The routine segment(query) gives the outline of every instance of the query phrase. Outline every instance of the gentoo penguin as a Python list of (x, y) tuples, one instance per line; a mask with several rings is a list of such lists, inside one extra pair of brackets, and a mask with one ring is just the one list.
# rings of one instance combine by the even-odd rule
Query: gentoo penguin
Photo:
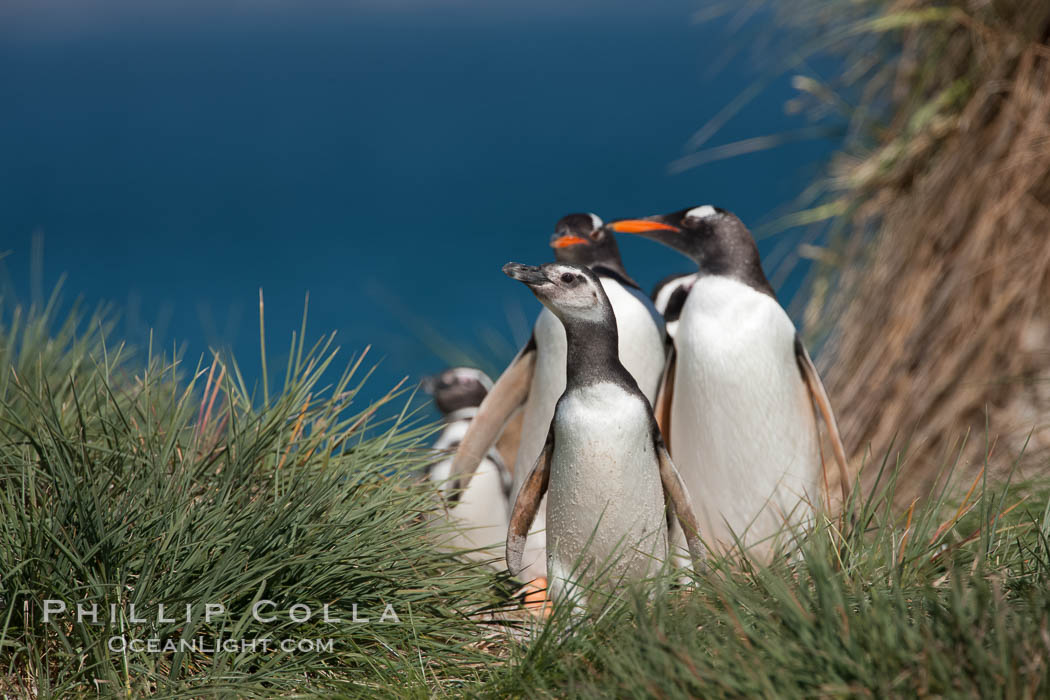
[(512, 575), (520, 571), (528, 532), (545, 492), (548, 496), (546, 509), (548, 590), (554, 601), (586, 606), (586, 586), (600, 570), (608, 583), (646, 578), (657, 571), (668, 556), (668, 513), (672, 510), (685, 534), (696, 565), (703, 556), (698, 527), (688, 492), (666, 450), (648, 400), (619, 359), (617, 326), (609, 300), (598, 276), (587, 267), (554, 263), (533, 267), (509, 262), (502, 271), (527, 285), (537, 297), (562, 323), (567, 335), (566, 386), (557, 403), (542, 450), (517, 495), (507, 536), (507, 565)]
[[(512, 413), (521, 406), (523, 414), (521, 433), (511, 494), (512, 500), (543, 448), (556, 402), (565, 389), (566, 340), (562, 323), (548, 309), (544, 309), (536, 321), (531, 338), (500, 377), (480, 407), (477, 415), (457, 451), (452, 469), (461, 486), (468, 482), (482, 456), (487, 453)], [(619, 335), (619, 359), (635, 379), (644, 395), (651, 401), (655, 398), (662, 374), (664, 358), (662, 320), (651, 303), (623, 267), (614, 235), (607, 231), (598, 215), (586, 214), (568, 214), (558, 222), (550, 242), (557, 262), (586, 266), (596, 274), (612, 306)], [(524, 575), (529, 582), (545, 577), (544, 513), (541, 509), (524, 555)]]
[[(464, 556), (489, 563), (498, 570), (504, 569), (498, 546), (504, 541), (509, 521), (509, 493), (511, 481), (501, 455), (493, 448), (480, 462), (475, 477), (453, 506), (432, 520), (432, 525), (445, 529), (448, 524), (454, 524), (453, 535), (442, 544), (454, 550), (475, 550)], [(423, 381), (422, 388), (431, 395), (446, 424), (432, 448), (445, 458), (427, 467), (426, 476), (443, 493), (447, 491), (452, 459), (450, 452), (458, 446), (485, 396), (492, 387), (492, 380), (480, 370), (456, 366)]]
[[(665, 325), (665, 356), (664, 377), (674, 376), (676, 355), (674, 348), (674, 339), (676, 335), (682, 308), (697, 277), (696, 273), (669, 275), (656, 284), (650, 295), (658, 312), (663, 316)], [(661, 380), (654, 406), (657, 421), (666, 442), (670, 442), (670, 412), (673, 396), (673, 384)]]
[(815, 405), (823, 415), (842, 480), (844, 500), (848, 494), (845, 454), (831, 406), (821, 380), (790, 319), (778, 302), (762, 268), (756, 243), (744, 224), (732, 213), (712, 206), (698, 206), (665, 215), (615, 221), (608, 226), (614, 231), (636, 234), (661, 242), (691, 258), (698, 266), (698, 273), (682, 309), (674, 343), (677, 358), (669, 361), (663, 384), (672, 394), (668, 426), (670, 450), (695, 501), (708, 545), (727, 552), (737, 539), (755, 555), (765, 558), (774, 551), (773, 536), (787, 523), (803, 523), (821, 503), (821, 485), (826, 486)]
[(676, 334), (682, 308), (690, 290), (697, 277), (697, 273), (679, 273), (670, 275), (659, 281), (654, 287), (650, 295), (656, 309), (664, 317), (665, 327), (665, 335), (672, 342)]

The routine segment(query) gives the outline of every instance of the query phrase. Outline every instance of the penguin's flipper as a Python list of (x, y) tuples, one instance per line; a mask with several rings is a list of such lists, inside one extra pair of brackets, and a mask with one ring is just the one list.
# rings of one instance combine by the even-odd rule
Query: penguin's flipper
[(700, 536), (700, 528), (689, 493), (662, 440), (657, 436), (656, 445), (661, 481), (667, 502), (672, 506), (686, 538), (686, 542), (693, 562), (694, 571), (699, 572), (703, 569), (705, 556), (704, 549)]
[(550, 475), (550, 468), (554, 445), (552, 424), (546, 443), (535, 464), (520, 488), (512, 510), (506, 545), (506, 558), (509, 572), (516, 577), (522, 568), (522, 560), (527, 534), (532, 524), (541, 501), (548, 488)]
[(848, 501), (850, 490), (847, 459), (839, 430), (827, 392), (811, 359), (800, 338), (796, 334), (795, 343), (795, 349), (796, 359), (803, 379), (810, 394), (811, 399), (819, 409), (827, 429), (838, 468), (843, 500), (843, 508)]
[(667, 350), (665, 365), (655, 400), (654, 414), (665, 444), (670, 444), (671, 418), (671, 409), (673, 397), (675, 379), (677, 354), (674, 344), (670, 343)]
[(531, 341), (522, 349), (486, 395), (454, 455), (449, 476), (452, 487), (452, 500), (456, 500), (456, 495), (467, 487), (480, 461), (484, 458), (498, 438), (501, 431), (511, 416), (526, 400), (536, 364), (536, 344)]

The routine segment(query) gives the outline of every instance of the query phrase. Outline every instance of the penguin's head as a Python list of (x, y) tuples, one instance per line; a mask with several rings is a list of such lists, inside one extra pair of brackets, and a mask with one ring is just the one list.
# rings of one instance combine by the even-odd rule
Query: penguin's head
[(540, 301), (566, 325), (574, 323), (615, 323), (608, 298), (596, 274), (585, 266), (554, 262), (535, 267), (514, 263), (505, 264), (502, 271), (508, 276), (526, 284)]
[(424, 379), (421, 386), (424, 391), (432, 396), (438, 409), (444, 416), (461, 409), (479, 406), (492, 386), (492, 381), (485, 373), (477, 369), (468, 367), (454, 367)]
[(635, 234), (658, 241), (693, 259), (704, 274), (737, 277), (754, 286), (772, 291), (762, 270), (757, 246), (751, 234), (738, 217), (726, 210), (708, 205), (701, 205), (680, 210), (672, 213), (636, 219), (622, 219), (610, 223), (605, 227), (620, 233)]
[(615, 237), (605, 227), (601, 218), (592, 213), (574, 213), (562, 217), (556, 225), (550, 241), (557, 262), (588, 266), (604, 262), (614, 262), (619, 265), (620, 256)]

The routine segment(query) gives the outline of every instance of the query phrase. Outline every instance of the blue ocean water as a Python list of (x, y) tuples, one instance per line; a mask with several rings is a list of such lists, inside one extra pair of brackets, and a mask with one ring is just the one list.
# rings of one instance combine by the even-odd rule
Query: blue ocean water
[[(742, 45), (775, 27), (761, 15), (736, 33), (723, 21), (692, 23), (697, 2), (540, 4), (518, 7), (467, 1), (452, 3), (192, 3), (146, 11), (133, 3), (97, 3), (90, 12), (69, 0), (11, 0), (0, 19), (0, 246), (4, 297), (30, 300), (66, 274), (66, 300), (113, 301), (122, 314), (122, 333), (141, 348), (153, 327), (156, 346), (180, 345), (192, 363), (211, 346), (233, 349), (247, 377), (258, 376), (258, 289), (264, 289), (270, 361), (281, 363), (310, 292), (309, 338), (335, 330), (346, 355), (369, 344), (380, 365), (367, 393), (376, 397), (405, 375), (414, 381), (466, 351), (491, 370), (510, 358), (539, 307), (528, 291), (502, 276), (500, 266), (510, 260), (537, 264), (552, 258), (547, 243), (555, 220), (569, 211), (593, 211), (606, 218), (642, 215), (710, 202), (733, 210), (753, 226), (769, 219), (804, 188), (835, 143), (811, 140), (670, 175), (668, 168), (693, 132), (766, 71)], [(804, 123), (783, 111), (791, 92), (787, 78), (776, 80), (717, 134), (714, 144), (785, 131)], [(689, 269), (687, 261), (645, 240), (622, 241), (627, 268), (646, 288), (669, 272)], [(42, 253), (34, 274), (33, 237)], [(779, 241), (762, 241), (765, 254)]]

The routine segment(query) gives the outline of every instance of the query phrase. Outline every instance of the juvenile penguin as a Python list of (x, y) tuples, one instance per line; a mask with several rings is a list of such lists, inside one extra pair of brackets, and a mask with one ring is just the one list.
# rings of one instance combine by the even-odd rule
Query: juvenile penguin
[[(456, 453), (452, 469), (461, 486), (468, 482), (482, 456), (490, 449), (510, 416), (520, 407), (523, 413), (520, 444), (517, 451), (511, 497), (515, 497), (528, 471), (543, 449), (556, 402), (565, 389), (566, 339), (561, 321), (545, 307), (538, 317), (529, 341), (503, 373), (480, 407), (477, 415)], [(612, 306), (619, 339), (619, 359), (636, 381), (647, 399), (654, 401), (662, 374), (664, 359), (662, 320), (651, 303), (623, 267), (614, 235), (605, 229), (599, 216), (584, 213), (567, 215), (558, 222), (550, 242), (557, 262), (586, 266), (595, 273)], [(524, 555), (523, 577), (528, 581), (542, 580), (546, 574), (545, 554), (544, 513), (541, 509)]]
[(509, 262), (502, 271), (527, 285), (537, 297), (562, 323), (567, 334), (566, 387), (558, 400), (540, 455), (527, 475), (514, 503), (507, 539), (507, 565), (513, 575), (520, 570), (529, 528), (547, 491), (547, 565), (550, 596), (555, 600), (586, 607), (589, 584), (600, 570), (608, 586), (653, 575), (668, 556), (668, 510), (677, 516), (697, 565), (702, 557), (698, 526), (686, 488), (666, 450), (648, 400), (619, 359), (617, 326), (609, 300), (598, 276), (586, 267), (551, 263), (536, 268)]
[[(499, 555), (499, 545), (504, 541), (509, 521), (509, 494), (511, 479), (498, 450), (492, 448), (480, 462), (474, 478), (453, 506), (432, 521), (432, 525), (443, 528), (448, 523), (455, 525), (454, 534), (443, 544), (453, 550), (476, 550), (465, 556), (476, 560), (485, 561), (498, 570), (503, 570), (503, 559)], [(451, 453), (460, 443), (485, 396), (492, 387), (492, 380), (480, 370), (466, 367), (456, 367), (424, 380), (422, 388), (431, 395), (446, 424), (432, 449), (444, 458), (426, 468), (426, 476), (443, 493), (447, 492), (452, 460)]]
[(843, 499), (848, 495), (845, 452), (824, 386), (790, 319), (778, 302), (762, 268), (756, 243), (740, 219), (728, 211), (710, 206), (698, 206), (669, 214), (613, 222), (608, 227), (619, 232), (641, 235), (662, 243), (693, 259), (699, 270), (682, 309), (674, 343), (674, 356), (668, 361), (661, 394), (672, 392), (668, 426), (670, 450), (696, 500), (697, 511), (708, 545), (726, 551), (735, 547), (735, 537), (754, 555), (767, 558), (775, 549), (774, 535), (787, 523), (804, 523), (821, 502), (823, 463), (815, 406), (823, 417), (842, 479)]

